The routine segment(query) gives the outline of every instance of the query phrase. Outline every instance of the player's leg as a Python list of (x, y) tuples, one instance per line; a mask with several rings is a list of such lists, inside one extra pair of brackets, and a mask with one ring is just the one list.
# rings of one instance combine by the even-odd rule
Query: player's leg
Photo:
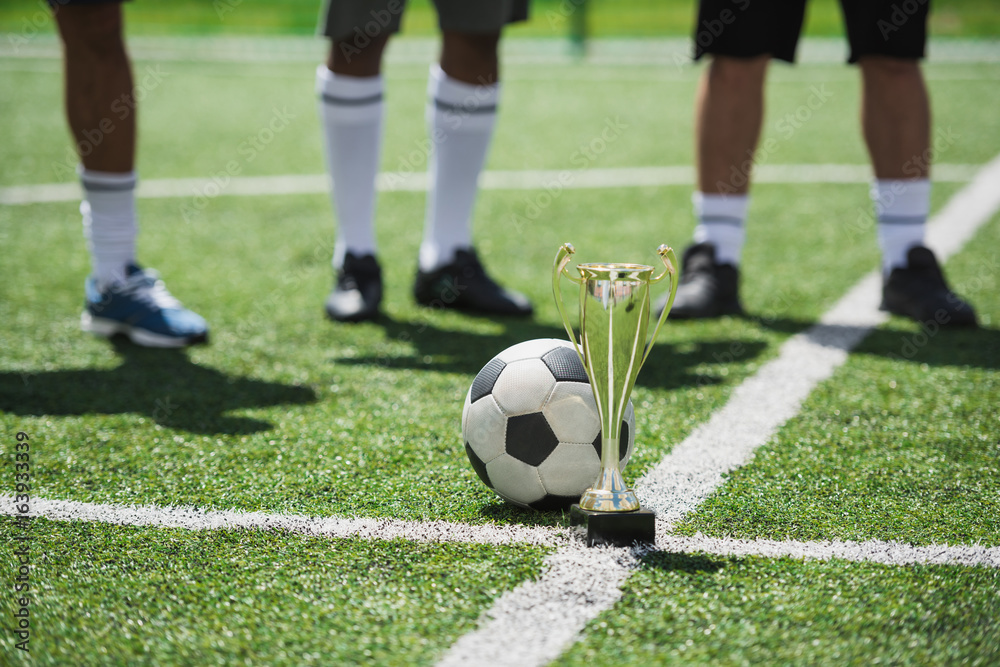
[(752, 165), (764, 112), (763, 85), (770, 57), (738, 58), (719, 55), (713, 57), (701, 80), (696, 100), (696, 150), (697, 188), (692, 198), (697, 223), (692, 244), (683, 255), (683, 291), (679, 291), (671, 313), (672, 317), (708, 317), (741, 312), (738, 293), (739, 262), (745, 236), (745, 225)]
[(745, 235), (745, 225), (753, 161), (764, 113), (763, 87), (771, 57), (793, 61), (803, 15), (801, 3), (734, 3), (723, 0), (703, 0), (699, 8), (699, 17), (694, 36), (696, 59), (709, 53), (711, 60), (701, 79), (696, 102), (696, 146), (697, 188), (692, 197), (697, 223), (692, 244), (684, 251), (680, 286), (670, 314), (674, 318), (702, 318), (742, 312), (738, 294), (739, 266)]
[(384, 108), (381, 59), (390, 35), (399, 30), (404, 0), (385, 0), (378, 3), (334, 0), (326, 4), (324, 32), (332, 40), (328, 62), (317, 69), (316, 88), (324, 137), (326, 162), (331, 179), (331, 197), (337, 220), (337, 235), (332, 263), (336, 276), (335, 284), (326, 301), (325, 307), (328, 317), (338, 321), (362, 321), (376, 318), (383, 293), (381, 271), (376, 258), (376, 242), (374, 222), (376, 177), (379, 169)]
[(58, 3), (54, 11), (64, 50), (66, 116), (82, 163), (78, 170), (85, 195), (81, 208), (86, 236), (92, 259), (92, 273), (86, 281), (86, 305), (80, 321), (84, 329), (100, 335), (126, 334), (139, 345), (177, 347), (207, 341), (207, 326), (200, 316), (182, 307), (167, 291), (154, 272), (141, 269), (136, 263), (135, 250), (137, 230), (135, 206), (136, 174), (134, 168), (136, 125), (131, 69), (124, 42), (121, 5), (116, 2)]
[(431, 67), (428, 87), (427, 122), (432, 147), (429, 165), (431, 188), (428, 194), (424, 238), (420, 249), (419, 268), (414, 287), (416, 302), (427, 306), (464, 309), (496, 314), (531, 315), (531, 303), (522, 295), (501, 287), (487, 275), (473, 248), (471, 222), (479, 178), (491, 143), (500, 95), (498, 48), (502, 26), (526, 17), (527, 3), (514, 0), (436, 0), (443, 37), (441, 63)]
[(899, 27), (892, 21), (893, 3), (846, 0), (842, 3), (851, 43), (851, 61), (859, 64), (862, 76), (862, 128), (876, 177), (871, 192), (878, 220), (877, 225), (884, 279), (882, 309), (920, 321), (934, 320), (940, 325), (976, 325), (974, 309), (950, 291), (932, 252), (923, 245), (930, 204), (930, 104), (919, 61), (923, 57), (926, 38), (926, 5), (914, 5), (920, 10)]

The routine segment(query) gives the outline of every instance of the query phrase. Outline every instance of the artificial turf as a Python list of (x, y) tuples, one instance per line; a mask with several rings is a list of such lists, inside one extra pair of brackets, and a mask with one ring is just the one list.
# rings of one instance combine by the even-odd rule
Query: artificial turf
[(1000, 658), (1000, 597), (996, 596), (1000, 574), (995, 568), (939, 566), (893, 567), (836, 560), (829, 562), (751, 557), (723, 558), (700, 554), (657, 553), (649, 556), (624, 586), (622, 600), (590, 624), (585, 639), (552, 664), (561, 666), (603, 664), (628, 665), (794, 665), (831, 664), (992, 665)]
[[(689, 186), (564, 190), (534, 220), (509, 231), (539, 191), (482, 191), (476, 209), (476, 240), (489, 269), (538, 305), (533, 321), (496, 320), (417, 308), (410, 294), (423, 219), (423, 192), (382, 193), (377, 228), (388, 287), (382, 320), (357, 326), (334, 325), (322, 318), (335, 228), (326, 195), (218, 196), (187, 220), (183, 211), (197, 196), (140, 200), (140, 260), (160, 270), (174, 293), (209, 320), (212, 344), (187, 351), (146, 350), (81, 335), (77, 322), (88, 265), (75, 201), (0, 207), (0, 241), (8, 251), (0, 267), (0, 425), (32, 437), (32, 492), (36, 497), (362, 517), (562, 525), (565, 518), (507, 507), (478, 481), (462, 450), (458, 424), (465, 393), (478, 369), (501, 349), (526, 339), (564, 336), (550, 293), (550, 266), (559, 243), (573, 241), (582, 260), (652, 260), (661, 241), (682, 249), (691, 234)], [(34, 521), (39, 663), (236, 661), (404, 664), (433, 662), (504, 591), (538, 574), (542, 550), (337, 540), (250, 531), (202, 532)], [(896, 318), (875, 332), (745, 469), (739, 471), (678, 530), (749, 538), (858, 539), (997, 545), (996, 260), (1000, 223), (995, 219), (946, 267), (955, 285), (980, 308), (983, 330), (935, 335), (908, 357), (901, 352), (920, 329)], [(775, 663), (997, 661), (996, 572), (985, 568), (911, 567), (665, 554), (653, 556), (628, 584), (621, 603), (596, 621), (563, 660), (644, 664), (674, 660)], [(749, 317), (666, 324), (636, 387), (637, 447), (625, 477), (633, 482), (725, 402), (730, 392), (878, 264), (874, 228), (854, 224), (869, 207), (865, 184), (761, 183), (753, 191), (742, 291)], [(323, 173), (312, 81), (314, 62), (243, 64), (164, 60), (162, 82), (150, 87), (140, 109), (140, 173), (144, 179), (211, 177), (235, 158), (246, 176)], [(690, 164), (691, 109), (699, 68), (565, 63), (546, 68), (520, 63), (505, 68), (505, 99), (489, 169), (562, 169), (612, 121), (626, 126), (586, 169)], [(866, 163), (857, 125), (857, 73), (839, 64), (773, 68), (763, 140), (774, 139), (769, 164)], [(57, 60), (23, 58), (0, 61), (2, 114), (12, 122), (0, 168), (1, 186), (70, 181)], [(947, 133), (940, 162), (976, 165), (995, 157), (1000, 129), (991, 112), (1000, 102), (996, 64), (945, 63), (926, 66), (938, 131)], [(383, 170), (397, 170), (422, 144), (426, 63), (394, 63), (386, 70), (389, 89)], [(264, 150), (248, 161), (238, 147), (275, 117), (276, 110), (291, 118)], [(791, 135), (780, 120), (806, 106), (817, 85), (831, 94)], [(944, 181), (933, 188), (938, 210), (962, 185)], [(13, 465), (12, 440), (2, 440), (0, 461)], [(3, 594), (0, 613), (9, 620), (14, 600)], [(158, 63), (139, 59), (137, 73)]]
[[(451, 544), (417, 544), (407, 541), (333, 540), (281, 532), (226, 530), (201, 531), (32, 520), (30, 610), (33, 633), (29, 645), (32, 665), (192, 664), (207, 665), (254, 664), (285, 665), (373, 664), (388, 665), (429, 664), (459, 636), (474, 629), (481, 609), (525, 579), (536, 576), (544, 553), (538, 548)], [(13, 522), (0, 522), (0, 553), (5, 563), (16, 562)], [(5, 627), (15, 612), (15, 595), (0, 595), (0, 609)], [(16, 664), (11, 632), (5, 631), (1, 646), (4, 664)]]

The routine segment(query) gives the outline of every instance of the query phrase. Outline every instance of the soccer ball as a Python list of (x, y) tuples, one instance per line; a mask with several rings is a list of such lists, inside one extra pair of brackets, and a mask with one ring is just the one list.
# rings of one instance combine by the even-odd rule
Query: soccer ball
[[(579, 501), (581, 494), (596, 481), (600, 470), (601, 446), (600, 419), (586, 372), (572, 344), (558, 339), (536, 339), (517, 344), (496, 355), (476, 376), (466, 397), (462, 418), (462, 435), (468, 457), (480, 479), (501, 497), (511, 503), (540, 510), (564, 509)], [(619, 452), (620, 469), (624, 469), (631, 455), (634, 441), (634, 410), (630, 400), (623, 416)]]

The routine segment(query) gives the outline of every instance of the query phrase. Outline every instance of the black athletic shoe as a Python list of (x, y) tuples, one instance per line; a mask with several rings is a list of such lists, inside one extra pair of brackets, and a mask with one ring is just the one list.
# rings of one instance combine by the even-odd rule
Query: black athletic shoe
[(977, 320), (974, 308), (949, 289), (945, 281), (944, 276), (932, 251), (924, 246), (915, 246), (908, 251), (906, 268), (894, 268), (884, 283), (881, 310), (910, 318), (919, 322), (934, 322), (942, 326), (956, 326), (977, 327)]
[(374, 319), (378, 316), (378, 312), (383, 293), (381, 271), (376, 259), (370, 254), (359, 257), (349, 252), (345, 256), (343, 266), (338, 272), (336, 283), (326, 300), (325, 307), (327, 315), (333, 320), (345, 322), (355, 322)]
[(503, 288), (488, 276), (478, 258), (474, 249), (469, 248), (456, 251), (455, 259), (449, 264), (430, 272), (418, 271), (414, 286), (414, 296), (417, 303), (426, 306), (470, 311), (488, 314), (526, 316), (533, 314), (532, 305), (524, 295)]
[[(679, 285), (674, 303), (668, 315), (672, 319), (688, 319), (711, 318), (729, 314), (743, 314), (738, 295), (739, 271), (737, 267), (731, 264), (717, 264), (716, 259), (716, 247), (710, 243), (700, 243), (688, 247), (684, 252)], [(658, 305), (657, 314), (661, 313), (666, 304), (667, 296)]]

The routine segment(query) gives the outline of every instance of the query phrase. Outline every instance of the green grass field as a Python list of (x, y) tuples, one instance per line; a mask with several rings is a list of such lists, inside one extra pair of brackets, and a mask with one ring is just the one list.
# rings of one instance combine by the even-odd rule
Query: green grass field
[[(476, 242), (489, 267), (537, 304), (533, 321), (496, 320), (417, 308), (409, 295), (423, 223), (423, 192), (382, 192), (378, 202), (378, 239), (388, 287), (382, 321), (354, 326), (333, 325), (323, 317), (335, 227), (325, 193), (243, 197), (224, 191), (186, 220), (197, 195), (140, 199), (140, 259), (163, 273), (173, 293), (210, 321), (212, 343), (189, 351), (150, 350), (82, 335), (78, 319), (88, 262), (75, 201), (0, 206), (0, 463), (0, 494), (15, 493), (16, 432), (30, 436), (32, 498), (333, 517), (560, 529), (568, 518), (506, 506), (479, 482), (463, 451), (459, 423), (464, 396), (475, 374), (496, 352), (525, 339), (565, 336), (550, 291), (551, 260), (562, 241), (573, 241), (582, 260), (654, 261), (659, 242), (683, 249), (693, 228), (687, 185), (566, 189), (522, 233), (511, 233), (509, 220), (539, 198), (540, 190), (484, 189), (476, 207)], [(15, 649), (18, 525), (8, 513), (0, 517), (0, 664), (435, 664), (504, 594), (542, 576), (555, 547), (326, 537), (281, 530), (180, 528), (35, 518), (31, 528), (31, 654)], [(678, 536), (788, 541), (880, 540), (902, 544), (1000, 547), (1000, 288), (1000, 218), (996, 213), (946, 266), (950, 280), (979, 310), (982, 329), (922, 337), (918, 325), (895, 317), (872, 333), (761, 450), (673, 529)], [(555, 661), (559, 665), (742, 664), (1000, 664), (1000, 570), (994, 565), (890, 565), (853, 561), (655, 551), (643, 556), (617, 601), (599, 614)], [(744, 260), (743, 297), (750, 317), (666, 324), (633, 393), (637, 417), (636, 451), (625, 478), (634, 483), (725, 404), (737, 386), (778, 355), (781, 344), (812, 324), (879, 261), (874, 230), (851, 225), (870, 207), (864, 183), (789, 183), (778, 180), (755, 187)], [(184, 42), (137, 42), (137, 84), (144, 79), (138, 168), (143, 179), (209, 179), (237, 159), (243, 176), (311, 175), (324, 172), (312, 77), (322, 44), (294, 39), (293, 57), (244, 63), (189, 55)], [(581, 62), (558, 57), (532, 61), (539, 49), (561, 50), (537, 25), (509, 43), (504, 102), (488, 170), (571, 170), (575, 154), (613, 121), (621, 129), (588, 170), (692, 164), (692, 107), (699, 68), (654, 58), (643, 64), (616, 64), (634, 48)], [(772, 70), (763, 140), (776, 140), (768, 165), (867, 164), (857, 124), (858, 74), (834, 60)], [(71, 181), (57, 57), (4, 53), (0, 73), (0, 114), (6, 120), (0, 189)], [(974, 170), (1000, 153), (1000, 55), (994, 42), (952, 42), (948, 53), (986, 53), (927, 63), (940, 163)], [(383, 171), (399, 170), (421, 146), (428, 49), (418, 37), (409, 42), (420, 56), (390, 58)], [(267, 9), (246, 3), (233, 11), (234, 33), (277, 30)], [(779, 121), (802, 107), (816, 85), (830, 91), (829, 99), (788, 137)], [(280, 113), (289, 122), (251, 162), (238, 148)], [(281, 32), (308, 32), (315, 7), (297, 8)], [(933, 188), (935, 212), (966, 184), (950, 178)], [(157, 2), (129, 6), (142, 33), (142, 16), (156, 16)], [(980, 4), (939, 3), (970, 22)], [(17, 25), (18, 10), (2, 6), (0, 26)], [(656, 34), (683, 34), (686, 19), (677, 18)], [(183, 2), (193, 19), (203, 21), (205, 9)]]

